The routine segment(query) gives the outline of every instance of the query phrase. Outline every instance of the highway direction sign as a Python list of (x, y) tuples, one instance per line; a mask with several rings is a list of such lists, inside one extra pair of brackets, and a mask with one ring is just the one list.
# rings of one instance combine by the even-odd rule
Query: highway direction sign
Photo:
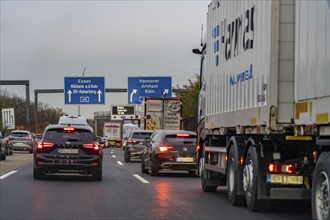
[(104, 93), (105, 95), (104, 77), (65, 77), (65, 84), (64, 88), (65, 104), (105, 104), (105, 100)]
[(144, 97), (151, 97), (155, 98), (166, 97), (172, 97), (172, 82), (171, 77), (128, 77), (128, 104), (141, 104), (143, 100)]

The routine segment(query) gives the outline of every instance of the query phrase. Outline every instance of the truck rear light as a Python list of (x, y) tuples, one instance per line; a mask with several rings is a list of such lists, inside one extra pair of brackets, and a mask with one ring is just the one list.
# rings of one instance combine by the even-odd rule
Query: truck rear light
[(160, 146), (159, 149), (161, 153), (163, 153), (168, 152), (168, 151), (173, 149), (173, 147), (169, 146)]
[(92, 143), (88, 144), (83, 144), (83, 147), (88, 149), (99, 150), (100, 150), (100, 144), (98, 143)]
[(39, 149), (49, 148), (53, 147), (54, 144), (49, 142), (40, 142), (39, 144), (38, 142), (37, 149)]
[(271, 173), (284, 173), (291, 174), (295, 172), (295, 168), (294, 165), (290, 164), (276, 164), (270, 163), (268, 167), (268, 171)]

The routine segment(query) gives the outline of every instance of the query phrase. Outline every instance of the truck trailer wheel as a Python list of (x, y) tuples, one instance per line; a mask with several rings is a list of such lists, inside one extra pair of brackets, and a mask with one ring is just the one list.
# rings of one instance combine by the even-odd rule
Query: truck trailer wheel
[(330, 185), (329, 180), (330, 182), (330, 153), (326, 152), (322, 153), (318, 160), (313, 176), (312, 197), (312, 213), (313, 219), (323, 220), (328, 219), (330, 218), (329, 207)]
[(244, 196), (238, 195), (238, 175), (240, 175), (238, 162), (238, 158), (236, 158), (235, 153), (234, 146), (231, 146), (229, 153), (228, 159), (227, 178), (227, 182), (228, 198), (229, 202), (233, 205), (240, 206), (245, 204)]
[(204, 192), (216, 192), (217, 188), (217, 185), (210, 184), (210, 178), (208, 178), (208, 172), (209, 172), (211, 171), (203, 170), (201, 173), (201, 185)]
[(257, 180), (258, 172), (258, 157), (255, 149), (252, 145), (248, 150), (243, 171), (243, 187), (245, 194), (245, 198), (246, 204), (248, 209), (252, 211), (263, 211), (268, 210), (269, 206), (269, 200), (261, 200), (257, 198), (258, 194), (257, 191), (258, 183), (257, 185), (258, 179)]

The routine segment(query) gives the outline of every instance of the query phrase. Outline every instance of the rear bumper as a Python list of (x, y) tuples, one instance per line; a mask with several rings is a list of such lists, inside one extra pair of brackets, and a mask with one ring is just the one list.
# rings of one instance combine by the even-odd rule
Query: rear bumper
[(180, 170), (196, 170), (197, 166), (195, 162), (164, 162), (160, 163), (160, 168), (163, 169)]
[(99, 157), (94, 157), (90, 159), (67, 159), (63, 158), (59, 159), (50, 159), (37, 155), (36, 155), (34, 159), (34, 167), (39, 170), (46, 172), (61, 173), (84, 172), (100, 171), (102, 168), (102, 159)]

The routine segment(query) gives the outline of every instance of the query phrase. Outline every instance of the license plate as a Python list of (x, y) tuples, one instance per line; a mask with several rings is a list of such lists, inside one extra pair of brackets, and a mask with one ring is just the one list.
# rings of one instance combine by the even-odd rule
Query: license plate
[(194, 162), (194, 158), (190, 157), (178, 157), (177, 160), (177, 162)]
[(77, 149), (58, 149), (58, 153), (63, 154), (78, 154), (79, 150)]
[(274, 174), (269, 174), (267, 179), (268, 181), (268, 183), (279, 184), (292, 184), (296, 185), (303, 184), (303, 176), (294, 176), (290, 175)]

